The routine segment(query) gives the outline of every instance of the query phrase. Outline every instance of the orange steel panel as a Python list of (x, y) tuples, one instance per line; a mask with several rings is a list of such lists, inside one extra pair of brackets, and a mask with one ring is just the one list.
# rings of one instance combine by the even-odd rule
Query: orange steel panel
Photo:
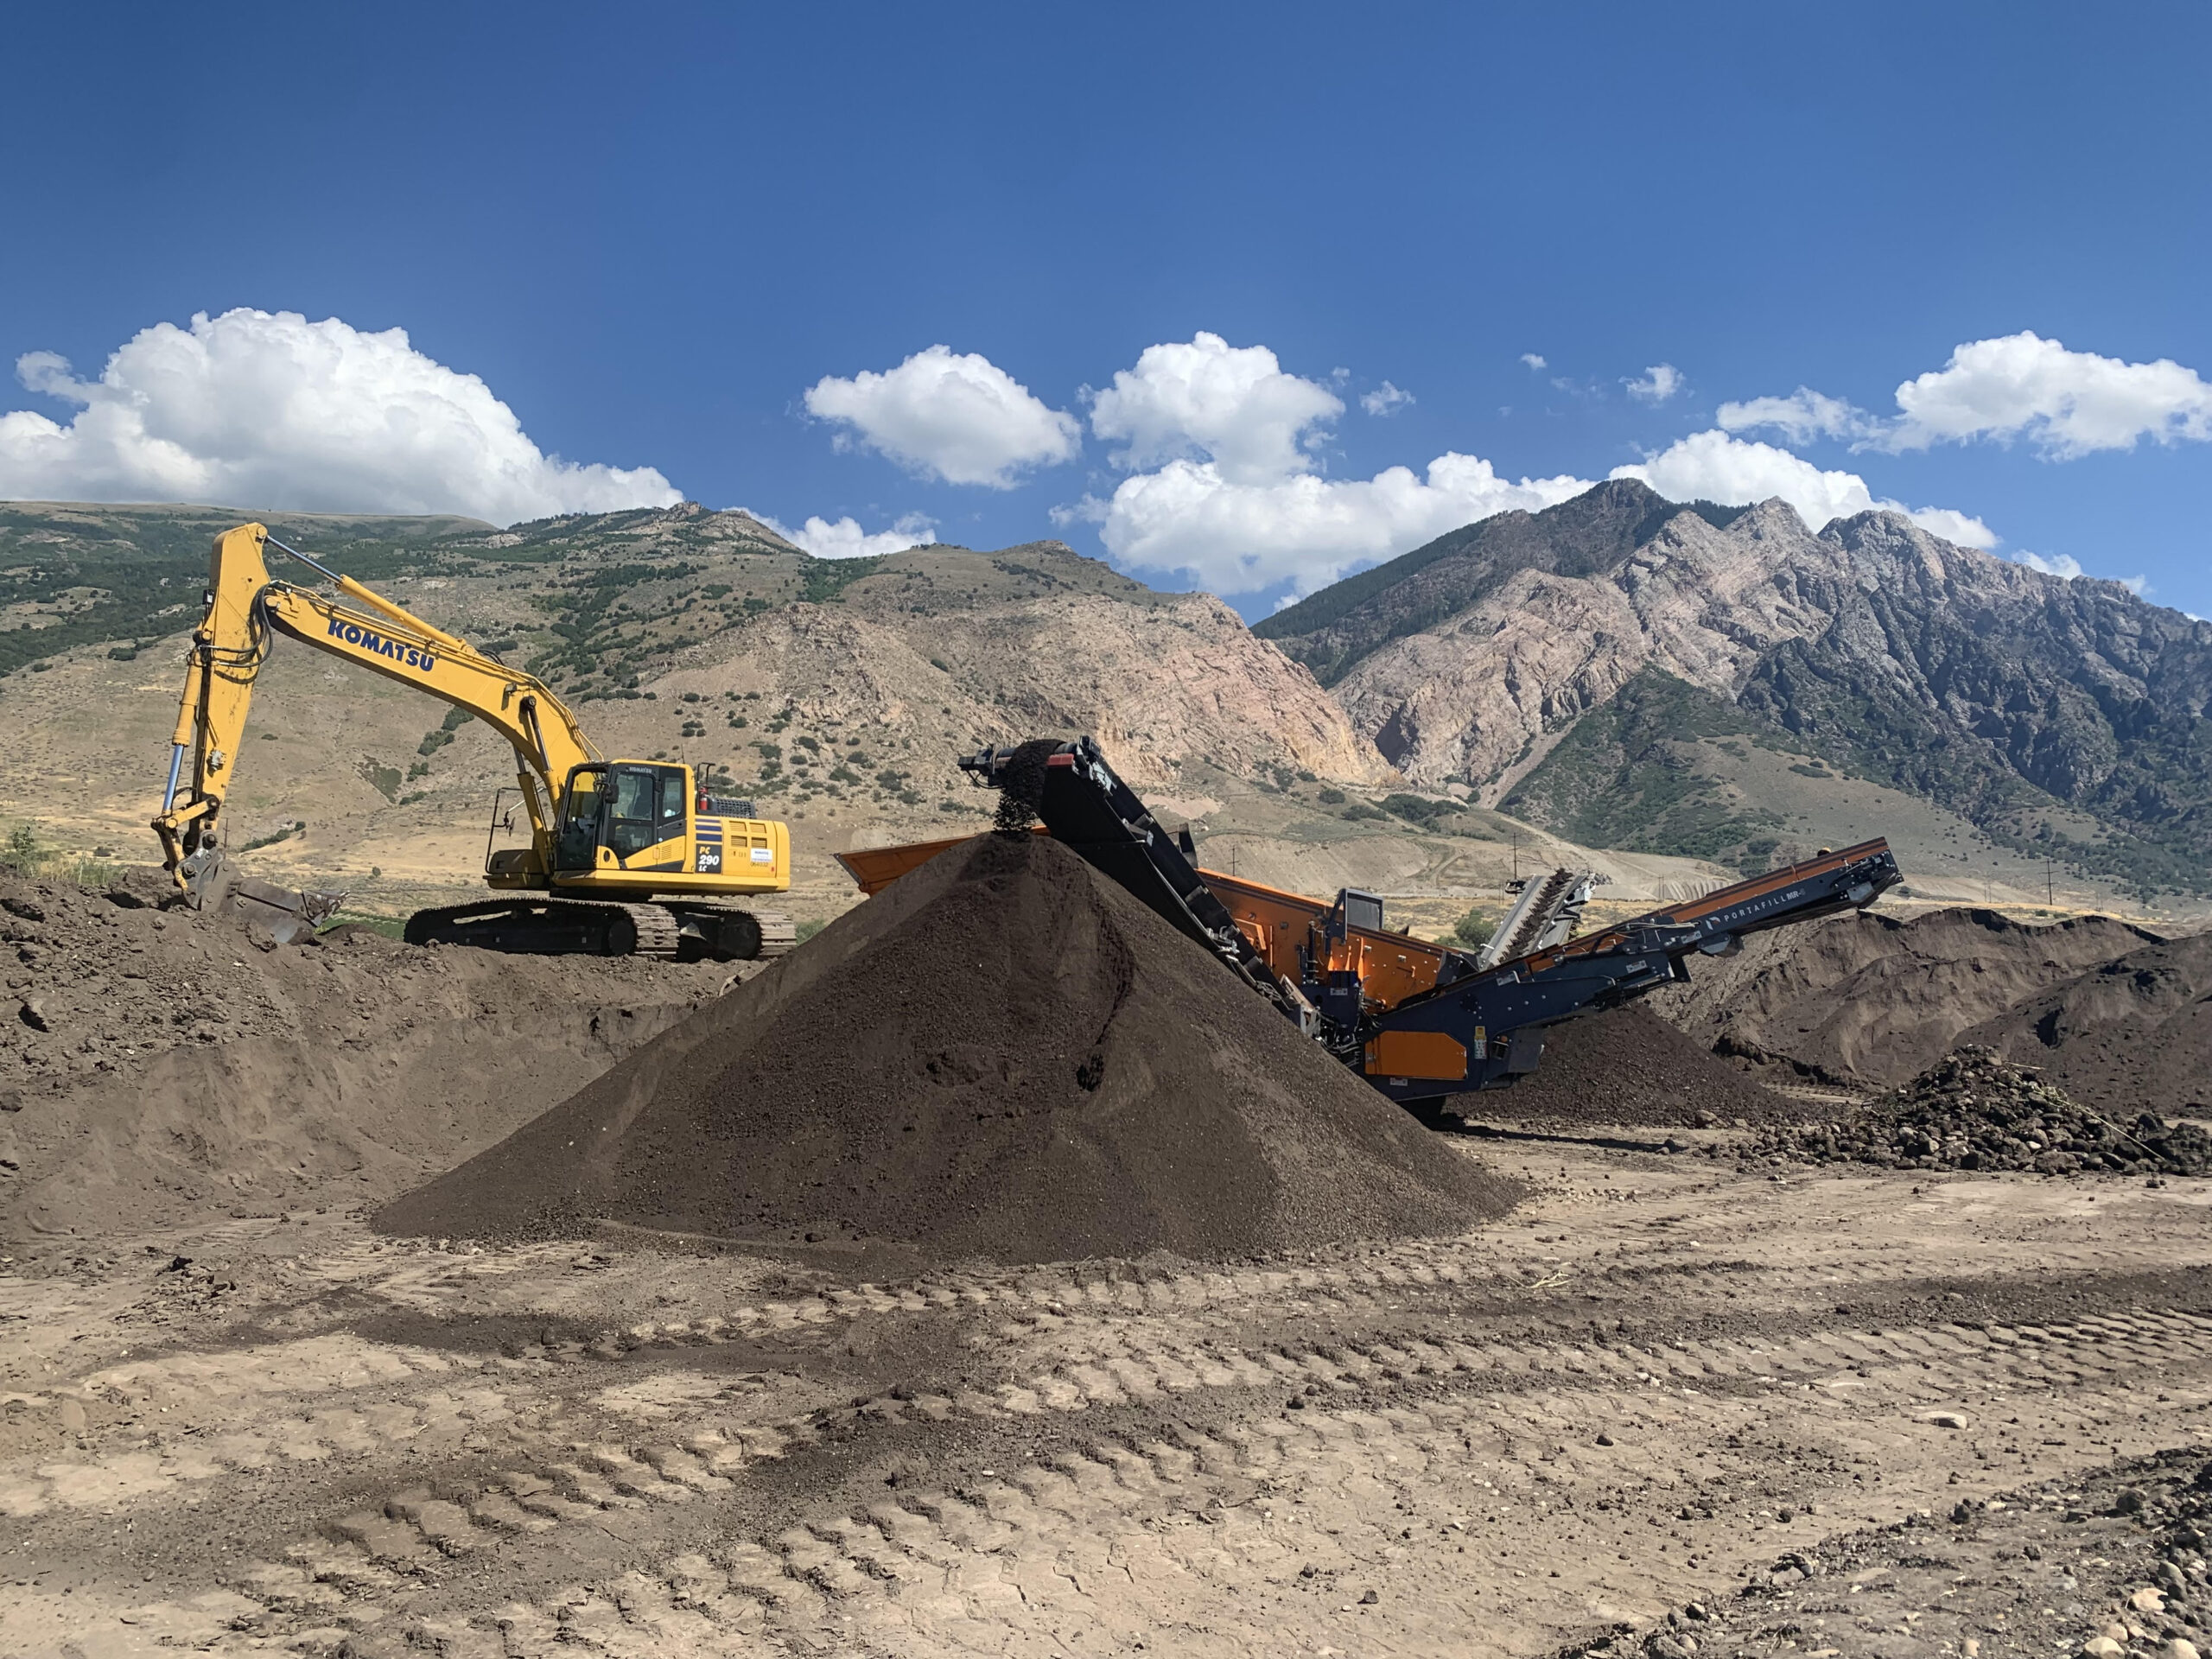
[(1353, 929), (1346, 940), (1325, 939), (1319, 930), (1333, 907), (1330, 903), (1203, 868), (1198, 872), (1278, 977), (1300, 978), (1300, 945), (1315, 956), (1318, 969), (1359, 973), (1364, 995), (1386, 1008), (1435, 987), (1446, 948), (1406, 934)]
[[(860, 849), (833, 855), (855, 881), (864, 896), (872, 896), (902, 876), (947, 850), (976, 838), (971, 836), (874, 849)], [(1032, 834), (1047, 834), (1042, 825), (1032, 826)]]
[(1440, 1032), (1391, 1030), (1381, 1033), (1366, 1046), (1366, 1071), (1370, 1075), (1458, 1082), (1464, 1080), (1467, 1074), (1468, 1050), (1451, 1036)]
[(885, 848), (857, 850), (834, 855), (866, 896), (872, 896), (903, 875), (944, 851), (973, 837), (959, 837)]

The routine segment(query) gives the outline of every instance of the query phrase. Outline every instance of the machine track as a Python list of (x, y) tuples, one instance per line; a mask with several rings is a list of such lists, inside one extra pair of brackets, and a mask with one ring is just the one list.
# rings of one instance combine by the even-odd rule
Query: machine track
[(404, 937), (410, 944), (461, 944), (522, 954), (627, 956), (661, 959), (754, 960), (781, 955), (796, 944), (796, 926), (788, 915), (699, 904), (632, 904), (556, 898), (532, 894), (416, 912), (406, 924)]

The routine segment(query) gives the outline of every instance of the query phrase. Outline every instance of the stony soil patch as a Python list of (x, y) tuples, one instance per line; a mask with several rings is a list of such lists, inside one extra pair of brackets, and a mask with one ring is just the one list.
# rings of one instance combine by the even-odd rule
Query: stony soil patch
[(2120, 1122), (2082, 1106), (2031, 1068), (2012, 1064), (1986, 1046), (1968, 1044), (1925, 1071), (1906, 1086), (1832, 1123), (1770, 1129), (1751, 1144), (1753, 1152), (1819, 1162), (1843, 1160), (1901, 1167), (1975, 1171), (2032, 1171), (2050, 1174), (2104, 1171), (2133, 1175), (2198, 1175), (2212, 1173), (2212, 1136), (2191, 1122), (2171, 1123), (2148, 1111)]
[(2212, 1642), (2212, 1576), (2205, 1554), (2212, 1523), (2212, 1468), (2197, 1448), (2178, 1448), (2096, 1471), (2089, 1479), (2044, 1481), (1986, 1499), (1967, 1498), (1885, 1527), (1841, 1535), (1812, 1549), (1788, 1551), (1749, 1568), (1735, 1592), (1686, 1603), (1643, 1629), (1624, 1624), (1559, 1649), (1554, 1659), (1695, 1659), (1699, 1656), (1815, 1655), (1834, 1659), (1942, 1653), (1973, 1659), (2030, 1652), (2067, 1659), (2193, 1659)]

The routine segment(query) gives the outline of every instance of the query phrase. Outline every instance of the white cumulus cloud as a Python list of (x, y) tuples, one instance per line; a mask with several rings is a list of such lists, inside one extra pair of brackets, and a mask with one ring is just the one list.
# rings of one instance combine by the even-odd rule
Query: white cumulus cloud
[(1642, 377), (1625, 379), (1622, 382), (1632, 399), (1656, 405), (1667, 402), (1681, 389), (1685, 378), (1671, 365), (1662, 363), (1649, 366)]
[(1610, 476), (1639, 478), (1661, 494), (1678, 502), (1704, 499), (1724, 505), (1748, 505), (1779, 496), (1815, 531), (1834, 518), (1878, 509), (1904, 514), (1931, 533), (1958, 544), (1986, 550), (1999, 539), (1980, 519), (1946, 507), (1909, 507), (1895, 500), (1875, 499), (1862, 477), (1848, 472), (1823, 470), (1790, 452), (1761, 442), (1742, 440), (1718, 429), (1686, 436), (1640, 463), (1616, 467)]
[(910, 513), (899, 518), (887, 531), (868, 533), (855, 518), (846, 515), (833, 522), (811, 515), (798, 527), (791, 527), (764, 513), (744, 509), (749, 515), (789, 542), (819, 558), (834, 559), (880, 556), (936, 542), (935, 523), (921, 514)]
[(1847, 402), (1825, 396), (1802, 385), (1787, 397), (1764, 397), (1742, 402), (1723, 402), (1715, 416), (1719, 427), (1730, 433), (1770, 427), (1780, 431), (1790, 442), (1802, 443), (1819, 437), (1858, 437), (1872, 429), (1871, 417)]
[(334, 318), (312, 323), (297, 313), (238, 308), (213, 318), (196, 314), (187, 329), (163, 321), (141, 331), (111, 354), (99, 380), (79, 379), (60, 356), (33, 352), (17, 362), (24, 386), (77, 406), (67, 425), (30, 410), (0, 414), (0, 498), (174, 501), (326, 512), (463, 513), (502, 524), (563, 513), (676, 505), (682, 496), (658, 470), (573, 463), (543, 453), (480, 378), (452, 369), (413, 349), (404, 329), (363, 333)]
[(1454, 528), (1513, 508), (1538, 511), (1589, 489), (1589, 481), (1567, 476), (1515, 482), (1497, 476), (1488, 461), (1449, 452), (1430, 462), (1424, 475), (1401, 465), (1363, 480), (1330, 480), (1311, 474), (1295, 474), (1260, 483), (1237, 482), (1214, 463), (1180, 460), (1122, 481), (1105, 505), (1101, 538), (1117, 561), (1140, 569), (1186, 572), (1202, 585), (1224, 595), (1255, 592), (1290, 581), (1300, 594), (1313, 591), (1356, 567), (1402, 553)]
[(1274, 352), (1263, 346), (1232, 348), (1220, 335), (1201, 331), (1189, 343), (1163, 343), (1147, 347), (1133, 369), (1116, 372), (1111, 385), (1094, 394), (1091, 428), (1100, 438), (1122, 446), (1112, 456), (1116, 465), (1132, 471), (1204, 456), (1232, 484), (1261, 484), (1310, 470), (1313, 462), (1302, 444), (1319, 433), (1308, 432), (1343, 414), (1344, 404), (1323, 385), (1282, 371)]
[(1360, 400), (1362, 410), (1371, 416), (1386, 416), (1416, 401), (1413, 394), (1397, 387), (1386, 378), (1378, 387), (1363, 394)]
[(804, 393), (804, 405), (811, 416), (843, 425), (837, 442), (874, 449), (921, 476), (953, 483), (1012, 489), (1023, 470), (1072, 461), (1080, 452), (1080, 423), (1071, 414), (1052, 409), (989, 359), (977, 353), (958, 354), (935, 344), (886, 372), (864, 371), (849, 378), (826, 376)]
[(1532, 372), (1541, 372), (1548, 367), (1548, 360), (1544, 356), (1535, 353), (1523, 353), (1519, 359)]
[(2212, 440), (2212, 385), (2170, 359), (2141, 364), (2067, 349), (2061, 343), (2025, 333), (1959, 346), (1943, 367), (1900, 385), (1896, 395), (1901, 415), (1877, 441), (1887, 449), (1922, 449), (1937, 442), (1992, 438), (2004, 442), (2024, 436), (2050, 458), (2073, 459), (2101, 450), (2131, 448), (2145, 436), (2162, 443)]
[(2046, 557), (2026, 550), (2019, 550), (2012, 556), (2017, 562), (2044, 574), (2054, 575), (2070, 582), (2085, 574), (2083, 568), (2073, 556), (2062, 554)]
[[(1200, 332), (1190, 342), (1154, 345), (1092, 399), (1092, 428), (1098, 436), (1122, 446), (1113, 459), (1132, 472), (1105, 500), (1090, 495), (1053, 513), (1059, 523), (1096, 522), (1106, 550), (1125, 567), (1183, 574), (1217, 593), (1239, 595), (1287, 583), (1309, 593), (1355, 567), (1408, 550), (1449, 530), (1510, 508), (1541, 509), (1590, 487), (1578, 478), (1501, 480), (1487, 461), (1452, 452), (1434, 459), (1422, 474), (1399, 465), (1365, 480), (1328, 480), (1317, 471), (1312, 452), (1344, 404), (1323, 385), (1287, 372), (1266, 346), (1232, 347), (1219, 335)], [(1385, 414), (1412, 398), (1387, 382), (1362, 398), (1369, 414)]]
[(2027, 331), (1959, 345), (1942, 367), (1905, 381), (1896, 389), (1897, 415), (1881, 418), (1802, 386), (1788, 397), (1765, 397), (1719, 406), (1718, 425), (1731, 432), (1772, 427), (1794, 442), (1821, 437), (1852, 438), (1857, 448), (1892, 453), (1928, 448), (1939, 442), (2028, 441), (2047, 459), (2070, 460), (2101, 451), (2128, 449), (2146, 438), (2163, 444), (2212, 441), (2212, 385), (2171, 359), (2139, 364), (2070, 349)]

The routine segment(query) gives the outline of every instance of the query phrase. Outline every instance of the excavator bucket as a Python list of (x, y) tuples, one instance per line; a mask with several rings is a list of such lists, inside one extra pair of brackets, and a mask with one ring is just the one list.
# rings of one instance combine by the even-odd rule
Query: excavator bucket
[(346, 893), (285, 889), (238, 871), (215, 849), (190, 855), (178, 868), (188, 901), (195, 909), (211, 912), (231, 912), (264, 927), (280, 943), (291, 944), (310, 936), (338, 910)]

